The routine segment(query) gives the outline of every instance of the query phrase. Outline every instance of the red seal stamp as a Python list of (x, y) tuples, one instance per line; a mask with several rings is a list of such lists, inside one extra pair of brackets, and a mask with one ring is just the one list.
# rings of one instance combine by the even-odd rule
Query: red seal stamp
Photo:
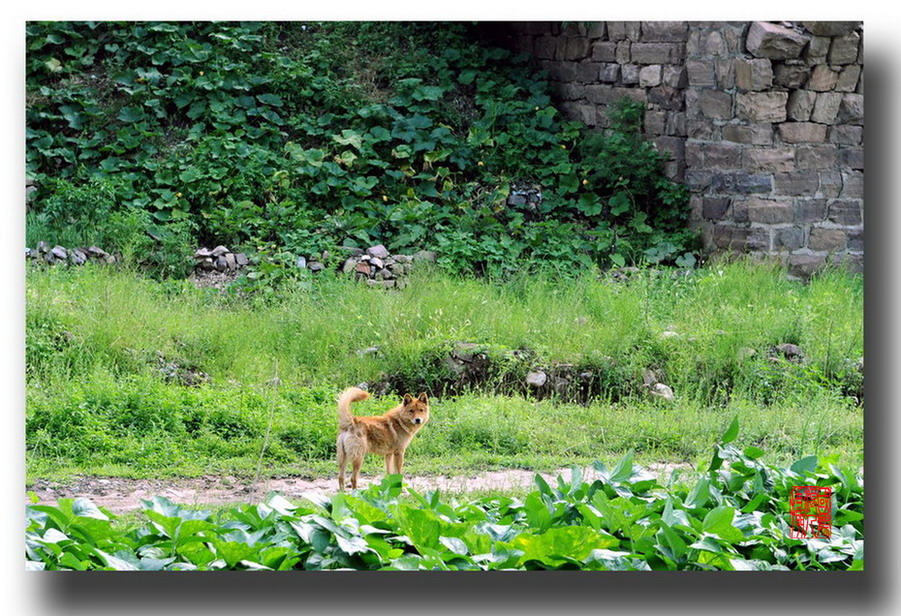
[(795, 539), (804, 538), (830, 539), (832, 532), (832, 488), (820, 486), (793, 486), (790, 496), (790, 514), (791, 538)]

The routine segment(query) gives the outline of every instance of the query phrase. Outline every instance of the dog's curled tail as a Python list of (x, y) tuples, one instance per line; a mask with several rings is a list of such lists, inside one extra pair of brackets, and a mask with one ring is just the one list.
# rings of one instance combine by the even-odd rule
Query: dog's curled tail
[(339, 428), (343, 430), (352, 427), (353, 423), (353, 416), (350, 409), (350, 403), (364, 400), (369, 397), (369, 393), (356, 387), (349, 387), (339, 396), (338, 403)]

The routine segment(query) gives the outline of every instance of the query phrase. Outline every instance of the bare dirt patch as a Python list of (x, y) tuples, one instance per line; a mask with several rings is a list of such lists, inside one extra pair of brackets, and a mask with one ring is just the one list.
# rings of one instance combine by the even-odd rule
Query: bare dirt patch
[[(221, 505), (260, 502), (271, 492), (277, 492), (289, 499), (301, 497), (307, 492), (329, 495), (338, 491), (335, 477), (309, 480), (296, 477), (266, 478), (252, 484), (250, 480), (226, 476), (206, 476), (201, 478), (164, 480), (91, 477), (79, 477), (67, 482), (40, 480), (26, 486), (26, 504), (31, 502), (27, 492), (33, 492), (41, 504), (54, 504), (58, 498), (86, 497), (115, 514), (141, 509), (141, 500), (161, 495), (180, 505)], [(485, 490), (506, 490), (533, 486), (535, 471), (519, 469), (490, 471), (468, 476), (412, 476), (405, 478), (405, 484), (419, 492), (438, 488), (444, 492), (461, 493)], [(695, 472), (689, 464), (650, 464), (644, 469), (662, 482), (666, 481), (677, 468), (683, 477)], [(552, 473), (540, 473), (551, 485), (555, 485), (557, 474), (561, 475), (568, 481), (571, 473), (569, 469), (559, 469)], [(591, 467), (583, 469), (583, 478), (589, 482), (597, 478), (597, 472)], [(381, 480), (381, 476), (362, 477), (362, 488)]]

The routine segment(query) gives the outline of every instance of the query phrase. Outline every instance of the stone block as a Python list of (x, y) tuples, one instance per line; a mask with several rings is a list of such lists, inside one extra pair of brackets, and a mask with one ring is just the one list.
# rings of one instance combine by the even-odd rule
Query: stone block
[(805, 279), (809, 278), (818, 271), (823, 268), (826, 262), (826, 258), (822, 256), (803, 254), (793, 254), (788, 257), (788, 261), (789, 275), (800, 278)]
[(769, 22), (754, 22), (750, 27), (747, 35), (746, 48), (752, 55), (759, 58), (780, 59), (798, 58), (809, 39), (809, 35), (803, 34), (791, 29)]
[(842, 174), (843, 187), (840, 196), (847, 199), (862, 199), (864, 195), (863, 173), (859, 171), (843, 171)]
[(642, 68), (639, 73), (639, 85), (642, 87), (656, 87), (662, 83), (662, 69), (661, 65), (649, 65)]
[(699, 104), (701, 113), (708, 118), (719, 119), (730, 119), (733, 117), (732, 104), (732, 97), (729, 93), (716, 90), (702, 90), (699, 95)]
[(787, 110), (788, 92), (751, 92), (749, 93), (736, 93), (736, 100), (737, 116), (742, 119), (758, 122), (784, 122), (787, 117)]
[(830, 228), (814, 227), (810, 229), (808, 241), (808, 248), (813, 251), (818, 251), (835, 252), (845, 250), (847, 245), (847, 234), (844, 230)]
[(607, 21), (607, 27), (608, 39), (616, 41), (627, 40), (638, 41), (640, 37), (641, 23), (637, 21), (628, 22), (616, 21)]
[(628, 41), (620, 41), (617, 45), (615, 56), (615, 61), (620, 64), (624, 64), (632, 61), (630, 52), (632, 44)]
[(858, 21), (805, 21), (801, 24), (812, 34), (827, 37), (844, 35), (854, 31), (862, 23)]
[(808, 62), (812, 64), (826, 63), (826, 59), (832, 41), (831, 37), (823, 36), (812, 36), (804, 55)]
[(616, 62), (616, 43), (612, 41), (597, 41), (592, 45), (591, 60), (599, 62)]
[[(702, 120), (690, 119), (686, 118), (686, 136), (692, 139), (695, 139), (707, 141), (712, 140), (717, 138), (715, 134), (715, 128), (709, 120)], [(687, 99), (688, 94), (686, 94)]]
[(789, 147), (769, 147), (765, 148), (757, 147), (753, 147), (744, 149), (743, 156), (743, 165), (753, 171), (763, 171), (775, 173), (781, 173), (790, 172), (795, 169), (795, 148)]
[(631, 61), (638, 64), (678, 64), (683, 60), (685, 53), (684, 43), (634, 43), (631, 47)]
[(742, 251), (751, 250), (769, 250), (770, 239), (768, 228), (738, 227), (726, 224), (719, 224), (713, 227), (713, 242), (715, 247), (722, 250)]
[(804, 232), (802, 228), (796, 226), (773, 229), (773, 250), (781, 250), (792, 251), (802, 248), (804, 244)]
[(685, 21), (646, 21), (641, 23), (641, 42), (683, 42), (687, 41), (689, 32), (689, 23)]
[(634, 85), (639, 83), (640, 66), (634, 64), (626, 64), (621, 66), (622, 85)]
[(828, 128), (828, 138), (831, 143), (842, 145), (858, 145), (862, 143), (863, 135), (863, 130), (862, 126), (852, 125), (839, 125)]
[(781, 200), (776, 200), (752, 198), (746, 201), (749, 221), (753, 223), (773, 224), (786, 223), (792, 222), (794, 217), (794, 205), (791, 199)]
[(727, 125), (722, 127), (722, 136), (724, 140), (740, 143), (758, 145), (763, 145), (772, 144), (773, 140), (773, 131), (772, 124), (766, 123), (762, 124), (747, 124)]
[(849, 231), (848, 236), (848, 242), (847, 249), (851, 252), (863, 252), (864, 248), (864, 233), (863, 229), (858, 231)]
[(659, 136), (652, 140), (656, 148), (659, 152), (668, 156), (672, 160), (685, 161), (685, 140), (677, 137), (665, 136)]
[(657, 110), (649, 110), (645, 112), (644, 119), (644, 131), (646, 134), (657, 135), (662, 135), (666, 134), (666, 112)]
[(792, 89), (798, 89), (803, 87), (808, 80), (811, 74), (811, 69), (807, 66), (796, 64), (789, 64), (777, 63), (774, 69), (774, 76), (773, 81), (776, 86)]
[(862, 94), (847, 94), (842, 94), (842, 99), (836, 121), (843, 124), (864, 125), (864, 102)]
[(688, 80), (686, 68), (683, 66), (672, 66), (668, 65), (663, 67), (662, 72), (662, 80), (663, 84), (673, 88), (681, 89), (686, 87), (688, 84)]
[(665, 85), (662, 85), (650, 88), (647, 92), (647, 102), (661, 109), (670, 110), (679, 110), (683, 108), (683, 100), (682, 91)]
[(847, 168), (858, 170), (864, 170), (864, 152), (863, 148), (844, 148), (839, 151), (839, 157), (841, 166)]
[(716, 85), (721, 89), (733, 89), (735, 86), (735, 61), (730, 58), (718, 58), (715, 62)]
[(856, 64), (852, 64), (844, 67), (837, 78), (835, 89), (838, 92), (854, 92), (857, 88), (861, 73), (861, 66)]
[(701, 213), (704, 218), (710, 220), (718, 220), (723, 219), (728, 211), (731, 204), (731, 199), (723, 197), (718, 198), (702, 197)]
[(860, 35), (855, 32), (851, 32), (845, 35), (833, 38), (828, 55), (829, 64), (834, 65), (843, 65), (850, 64), (856, 61), (858, 57), (858, 49), (860, 41)]
[(595, 62), (581, 62), (576, 64), (575, 77), (576, 81), (584, 83), (593, 83), (599, 80), (601, 70), (604, 64)]
[(787, 113), (788, 119), (801, 122), (809, 121), (814, 108), (817, 96), (816, 92), (805, 90), (795, 90), (789, 94), (787, 109)]
[(711, 168), (730, 169), (735, 169), (740, 167), (742, 148), (737, 144), (726, 142), (720, 143), (708, 143), (703, 145), (703, 158), (705, 167)]
[(798, 169), (805, 170), (822, 170), (834, 168), (837, 163), (837, 148), (833, 145), (822, 144), (824, 145), (801, 145), (796, 148), (796, 158)]
[(709, 60), (691, 60), (685, 63), (688, 80), (688, 84), (692, 87), (713, 87), (716, 85), (715, 68), (713, 61)]
[(817, 94), (816, 102), (811, 117), (811, 121), (823, 124), (830, 124), (834, 123), (839, 111), (842, 98), (842, 94), (837, 92), (821, 92)]
[(834, 223), (847, 226), (857, 226), (863, 223), (861, 208), (861, 203), (856, 200), (836, 200), (829, 203), (828, 210), (828, 220)]
[(782, 173), (776, 173), (773, 177), (773, 191), (776, 195), (799, 196), (814, 196), (819, 188), (819, 176), (817, 172), (812, 170), (795, 170), (794, 172)]
[(838, 76), (838, 72), (831, 69), (828, 65), (821, 64), (814, 67), (813, 71), (805, 87), (809, 90), (821, 92), (833, 90), (837, 84)]
[(566, 38), (565, 58), (568, 60), (581, 60), (589, 56), (591, 49), (590, 40), (586, 37), (572, 37), (567, 39)]
[(667, 113), (666, 134), (676, 136), (683, 137), (687, 137), (687, 117), (685, 112), (679, 111), (669, 111)]
[(822, 222), (826, 219), (827, 207), (825, 199), (798, 199), (795, 201), (794, 218), (794, 222), (799, 223), (815, 223)]
[(826, 125), (809, 122), (786, 122), (778, 125), (779, 134), (783, 142), (788, 143), (821, 143), (825, 141), (826, 137)]
[(620, 64), (612, 63), (602, 63), (599, 73), (600, 81), (606, 83), (615, 83), (619, 80), (620, 72)]
[(828, 198), (834, 198), (839, 197), (843, 188), (843, 181), (841, 172), (837, 171), (819, 171), (820, 182), (819, 193), (821, 197)]
[(587, 30), (587, 35), (589, 39), (601, 39), (605, 37), (606, 31), (606, 24), (602, 21), (590, 23)]
[(772, 191), (772, 176), (768, 174), (756, 173), (751, 173), (744, 171), (713, 171), (710, 182), (710, 187), (713, 191), (723, 193), (736, 193), (745, 194), (768, 193)]
[(768, 59), (764, 58), (750, 59), (740, 59), (734, 60), (735, 80), (735, 84), (737, 88), (746, 91), (759, 91), (768, 89), (772, 87), (774, 75), (772, 68), (772, 62)]

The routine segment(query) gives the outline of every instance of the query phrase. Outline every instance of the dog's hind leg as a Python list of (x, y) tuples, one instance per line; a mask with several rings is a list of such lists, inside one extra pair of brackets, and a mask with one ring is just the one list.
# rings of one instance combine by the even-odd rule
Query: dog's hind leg
[(393, 454), (389, 454), (385, 455), (385, 460), (386, 476), (395, 473), (395, 463)]
[(361, 467), (362, 467), (364, 456), (360, 455), (351, 459), (352, 470), (351, 485), (353, 489), (356, 489), (358, 484), (358, 479)]
[(343, 491), (345, 484), (345, 471), (347, 462), (347, 458), (341, 438), (339, 437), (337, 444), (338, 481), (339, 491)]

